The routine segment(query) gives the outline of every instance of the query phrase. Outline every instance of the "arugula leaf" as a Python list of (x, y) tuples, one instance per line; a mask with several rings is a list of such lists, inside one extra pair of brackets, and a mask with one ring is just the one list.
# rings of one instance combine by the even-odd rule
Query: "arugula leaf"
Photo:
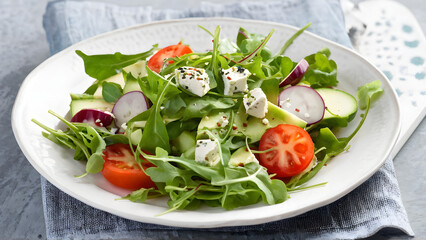
[(102, 157), (102, 153), (96, 152), (89, 157), (89, 158), (86, 165), (86, 173), (82, 175), (81, 176), (81, 177), (84, 176), (89, 173), (97, 173), (101, 171), (103, 167), (104, 161), (104, 160)]
[(172, 140), (176, 138), (184, 131), (191, 131), (197, 129), (197, 127), (200, 121), (200, 119), (190, 119), (185, 121), (183, 120), (173, 121), (166, 125), (167, 130), (170, 140)]
[(217, 87), (219, 92), (223, 94), (224, 89), (222, 77), (220, 73), (219, 68), (217, 61), (218, 61), (219, 49), (218, 51), (219, 45), (219, 40), (220, 30), (221, 30), (220, 26), (217, 26), (214, 33), (213, 38), (213, 45), (211, 61), (207, 67), (206, 71), (209, 76), (210, 81), (209, 85), (211, 89), (213, 89)]
[(264, 79), (266, 78), (265, 74), (262, 69), (262, 57), (260, 56), (253, 58), (253, 61), (243, 64), (241, 64), (242, 67), (247, 69), (247, 70), (258, 78), (260, 79)]
[(259, 42), (257, 37), (254, 39), (247, 39), (243, 40), (240, 47), (244, 54), (244, 49), (249, 50), (251, 50), (253, 46), (256, 46), (252, 51), (248, 52), (248, 53), (244, 58), (237, 62), (240, 64), (244, 64), (248, 62), (253, 58), (265, 48), (266, 44), (269, 40), (274, 32), (273, 28), (270, 33)]
[(310, 171), (309, 172), (304, 174), (297, 182), (295, 182), (293, 186), (298, 186), (303, 184), (307, 182), (315, 176), (322, 168), (328, 161), (331, 157), (329, 154), (326, 154), (324, 158)]
[(309, 66), (302, 80), (308, 82), (312, 88), (331, 87), (336, 86), (338, 82), (337, 79), (337, 65), (334, 60), (328, 59), (327, 52), (330, 52), (326, 50), (323, 50), (304, 58), (309, 62)]
[(163, 112), (167, 117), (174, 118), (182, 118), (183, 121), (193, 118), (201, 118), (209, 114), (213, 110), (223, 110), (232, 108), (235, 106), (235, 102), (230, 98), (223, 98), (210, 95), (207, 95), (201, 98), (199, 97), (195, 97), (183, 94), (181, 94), (167, 100), (164, 104)]
[(129, 144), (129, 140), (127, 136), (128, 135), (120, 134), (113, 134), (115, 135), (108, 136), (104, 138), (105, 143), (107, 146), (110, 145), (117, 143)]
[(211, 52), (199, 53), (190, 53), (183, 56), (172, 58), (170, 58), (164, 61), (173, 61), (173, 63), (171, 63), (166, 66), (161, 70), (160, 75), (164, 76), (168, 74), (173, 74), (174, 70), (180, 67), (187, 66), (198, 67), (205, 68), (208, 63), (211, 59), (212, 54)]
[(261, 87), (261, 88), (267, 97), (268, 101), (276, 105), (278, 105), (278, 100), (279, 90), (279, 84), (281, 81), (281, 79), (275, 78), (271, 78), (273, 79), (268, 79), (263, 81)]
[(166, 149), (166, 151), (170, 152), (169, 136), (168, 135), (167, 130), (162, 117), (159, 110), (157, 111), (153, 111), (149, 117), (147, 121), (143, 132), (142, 137), (140, 144), (143, 149), (150, 152), (154, 151), (156, 147), (160, 147)]
[[(246, 30), (245, 29), (240, 27), (239, 31), (238, 31), (236, 44), (240, 49), (243, 54), (246, 55), (256, 50), (257, 47), (261, 45), (265, 38), (265, 36), (261, 34), (254, 33), (250, 33)], [(267, 47), (263, 48), (265, 49), (266, 53), (264, 53), (264, 56), (269, 56), (273, 54), (270, 51)]]
[(164, 195), (159, 191), (153, 188), (145, 189), (146, 188), (141, 188), (141, 189), (134, 191), (126, 196), (119, 199), (125, 199), (129, 200), (133, 202), (140, 203), (145, 203), (147, 199), (159, 197)]
[(238, 46), (228, 38), (224, 38), (226, 39), (220, 40), (218, 48), (219, 54), (221, 54), (223, 55), (227, 53), (231, 54), (234, 53), (238, 52), (239, 50)]
[(149, 109), (137, 115), (128, 121), (127, 125), (130, 126), (132, 123), (140, 121), (147, 121), (152, 112), (153, 112), (154, 108), (149, 108)]
[(141, 141), (140, 146), (145, 150), (152, 152), (158, 147), (165, 149), (168, 152), (170, 152), (170, 147), (169, 138), (166, 126), (162, 117), (160, 113), (160, 108), (163, 102), (168, 98), (172, 97), (180, 92), (177, 87), (156, 73), (147, 68), (149, 87), (146, 85), (141, 85), (142, 91), (144, 91), (142, 86), (146, 87), (145, 91), (149, 92), (150, 99), (154, 104), (148, 118), (143, 132)]
[(246, 30), (244, 28), (240, 27), (238, 31), (236, 42), (237, 46), (240, 48), (241, 48), (243, 40), (249, 39), (250, 37), (249, 38), (250, 33)]
[[(155, 151), (155, 155), (150, 155), (143, 153), (145, 152), (140, 152), (143, 157), (151, 162), (158, 167), (161, 165), (161, 162), (175, 163), (179, 165), (183, 170), (190, 170), (198, 174), (198, 176), (206, 180), (210, 181), (215, 179), (216, 181), (223, 178), (217, 170), (213, 168), (207, 166), (201, 165), (192, 160), (179, 157), (168, 156), (168, 152), (158, 146)], [(157, 179), (156, 176), (151, 176), (149, 177), (154, 177), (154, 179)], [(157, 182), (162, 182), (159, 178)], [(155, 169), (150, 170), (155, 172)], [(148, 175), (149, 173), (147, 168)], [(170, 165), (173, 166), (175, 165)]]
[(274, 55), (270, 49), (266, 46), (260, 51), (260, 56), (261, 56), (264, 62), (266, 62), (273, 58), (273, 54)]
[[(274, 191), (271, 191), (272, 186), (272, 181), (269, 176), (265, 168), (255, 163), (249, 163), (244, 166), (244, 169), (240, 168), (232, 169), (228, 167), (225, 167), (227, 178), (220, 181), (215, 181), (212, 178), (212, 185), (221, 186), (234, 184), (239, 183), (245, 183), (250, 182), (256, 185), (261, 192), (262, 197), (266, 203), (271, 204), (275, 204), (283, 201), (287, 198), (285, 190), (285, 186), (284, 182), (280, 187), (283, 187), (281, 191), (275, 191), (280, 194), (274, 195)], [(277, 184), (273, 186), (279, 186)]]
[(103, 80), (116, 74), (120, 72), (123, 68), (136, 62), (140, 60), (144, 60), (148, 57), (152, 55), (157, 47), (155, 44), (150, 50), (138, 54), (130, 55), (125, 55), (118, 52), (114, 54), (96, 55), (85, 55), (81, 50), (76, 50), (76, 54), (80, 56), (84, 60), (85, 71), (88, 75), (98, 80)]
[(285, 184), (279, 180), (271, 180), (265, 168), (262, 167), (255, 163), (247, 165), (243, 167), (233, 168), (219, 164), (219, 166), (213, 168), (199, 164), (192, 160), (181, 157), (176, 157), (168, 156), (168, 152), (157, 147), (156, 155), (148, 155), (142, 152), (142, 156), (157, 166), (146, 170), (153, 181), (164, 184), (159, 184), (159, 191), (167, 193), (170, 197), (169, 204), (170, 208), (167, 212), (183, 208), (188, 209), (196, 207), (202, 202), (212, 206), (221, 206), (226, 209), (232, 209), (238, 207), (256, 203), (261, 199), (270, 204), (278, 203), (283, 201), (287, 198), (287, 194)]
[(91, 85), (84, 93), (84, 94), (93, 95), (94, 95), (94, 94), (98, 88), (99, 85), (97, 84), (99, 83), (95, 83)]
[[(162, 97), (160, 104), (166, 99), (181, 92), (177, 86), (157, 73), (152, 71), (146, 66), (147, 73), (147, 77), (138, 78), (138, 82), (144, 95), (149, 99), (155, 104), (158, 100), (160, 94), (164, 94)], [(168, 86), (166, 91), (163, 90)]]
[(188, 97), (184, 99), (187, 107), (184, 109), (182, 121), (183, 120), (194, 118), (200, 118), (204, 116), (209, 114), (213, 110), (222, 110), (229, 109), (235, 106), (235, 102), (230, 98), (219, 98), (211, 96), (206, 96), (202, 98)]
[(79, 139), (77, 137), (73, 131), (69, 130), (66, 132), (64, 132), (60, 130), (55, 130), (44, 125), (38, 121), (34, 119), (32, 119), (33, 122), (48, 132), (43, 132), (43, 136), (55, 143), (60, 143), (60, 145), (71, 148), (75, 150), (74, 159), (77, 160), (86, 160), (90, 157), (90, 153), (88, 147)]
[(108, 82), (103, 82), (102, 85), (102, 95), (105, 101), (108, 102), (113, 103), (117, 101), (123, 94), (123, 91), (120, 85), (116, 83)]
[(77, 160), (87, 160), (86, 169), (86, 173), (80, 176), (81, 178), (89, 173), (96, 173), (102, 170), (104, 161), (102, 157), (103, 153), (102, 153), (106, 146), (104, 139), (106, 137), (112, 136), (113, 134), (100, 128), (96, 128), (96, 129), (85, 123), (72, 123), (55, 113), (49, 110), (50, 113), (66, 124), (70, 128), (66, 131), (56, 130), (47, 127), (34, 119), (31, 120), (49, 133), (45, 133), (42, 135), (54, 142), (73, 149), (75, 150), (74, 157)]
[(290, 58), (286, 57), (282, 57), (278, 59), (282, 60), (280, 61), (279, 70), (283, 77), (287, 77), (291, 72), (295, 66), (296, 65)]
[(94, 128), (88, 125), (86, 125), (86, 132), (80, 131), (82, 132), (79, 132), (82, 137), (82, 139), (85, 144), (90, 150), (91, 154), (86, 164), (86, 173), (78, 177), (82, 177), (90, 173), (97, 173), (101, 171), (103, 167), (104, 162), (103, 155), (103, 150), (105, 149), (106, 145), (105, 141), (104, 140)]
[(240, 46), (241, 52), (245, 55), (250, 54), (248, 53), (254, 52), (263, 41), (265, 38), (265, 36), (260, 34), (249, 34), (249, 38), (243, 40)]
[(366, 84), (365, 85), (358, 88), (357, 95), (360, 109), (362, 110), (366, 109), (368, 105), (368, 101), (371, 99), (372, 101), (376, 99), (382, 92), (383, 94), (383, 89), (381, 89), (381, 81), (377, 80)]
[(219, 60), (220, 66), (223, 69), (228, 69), (230, 67), (228, 62), (226, 58), (223, 56), (217, 56), (218, 60)]
[(180, 116), (181, 113), (183, 109), (185, 109), (187, 106), (186, 102), (182, 99), (187, 95), (182, 93), (174, 96), (171, 98), (165, 101), (164, 106), (164, 110), (163, 108), (162, 113), (166, 116), (171, 117)]
[(315, 149), (319, 149), (323, 147), (327, 148), (323, 151), (323, 153), (332, 155), (336, 155), (344, 151), (350, 139), (343, 139), (345, 138), (338, 139), (328, 127), (324, 128), (321, 128), (318, 136), (315, 140)]
[(308, 23), (307, 25), (300, 29), (292, 36), (286, 41), (284, 45), (277, 54), (278, 55), (283, 55), (287, 49), (293, 42), (296, 38), (302, 34), (311, 24), (312, 23)]

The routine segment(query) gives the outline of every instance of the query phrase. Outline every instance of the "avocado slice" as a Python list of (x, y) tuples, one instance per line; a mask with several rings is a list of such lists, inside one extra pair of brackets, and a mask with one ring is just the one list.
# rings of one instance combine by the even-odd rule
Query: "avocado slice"
[(266, 113), (265, 118), (260, 119), (246, 114), (244, 107), (240, 108), (237, 113), (235, 124), (237, 125), (237, 131), (241, 132), (250, 139), (250, 142), (255, 142), (259, 141), (268, 128), (272, 128), (280, 124), (290, 124), (305, 128), (307, 123), (295, 115), (285, 110), (280, 108), (272, 103), (268, 101), (268, 112)]
[[(126, 93), (132, 91), (140, 91), (140, 89), (139, 84), (135, 81), (130, 81), (127, 84), (121, 72), (104, 80), (105, 81), (119, 84), (123, 89), (123, 92)], [(124, 72), (131, 73), (135, 78), (140, 77), (146, 76), (147, 74), (145, 66), (146, 66), (146, 61), (140, 61), (135, 63), (124, 68), (123, 69)], [(99, 85), (97, 89), (93, 95), (98, 98), (102, 98), (102, 85)]]
[(208, 137), (207, 135), (203, 133), (203, 129), (207, 129), (211, 130), (219, 128), (223, 128), (230, 127), (226, 124), (229, 124), (230, 116), (230, 111), (226, 111), (222, 110), (220, 111), (216, 111), (212, 113), (209, 115), (203, 117), (200, 122), (197, 129), (197, 139), (209, 138)]
[(139, 84), (137, 80), (135, 79), (128, 79), (128, 80), (125, 84), (123, 90), (123, 94), (134, 91), (141, 91), (140, 85)]
[[(305, 128), (307, 123), (295, 115), (283, 109), (268, 101), (268, 111), (265, 116), (265, 118), (258, 118), (248, 115), (243, 105), (242, 104), (234, 116), (234, 126), (231, 135), (238, 136), (244, 135), (248, 137), (251, 143), (259, 141), (262, 136), (267, 129), (274, 127), (280, 124), (290, 124)], [(215, 129), (223, 127), (223, 117), (230, 118), (230, 111), (220, 111), (202, 118), (199, 124), (197, 132), (197, 139), (208, 137), (201, 131), (204, 129)]]
[(255, 154), (253, 154), (247, 150), (246, 146), (243, 146), (235, 151), (231, 156), (229, 161), (228, 164), (230, 167), (234, 167), (243, 166), (249, 163), (253, 162), (258, 163), (258, 161), (254, 155)]
[(146, 65), (146, 61), (141, 61), (134, 64), (124, 68), (123, 71), (128, 72), (126, 73), (131, 73), (134, 78), (135, 79), (129, 78), (131, 79), (128, 79), (123, 88), (123, 93), (125, 93), (133, 91), (141, 91), (140, 85), (139, 84), (137, 80), (138, 77), (142, 77), (147, 76)]
[(146, 61), (140, 61), (133, 64), (123, 68), (123, 71), (127, 73), (131, 73), (132, 74), (134, 78), (147, 76), (146, 65)]
[[(102, 81), (114, 83), (118, 84), (123, 88), (125, 84), (124, 78), (122, 73), (119, 73), (106, 79)], [(99, 84), (99, 85), (94, 94), (92, 95), (96, 98), (103, 98), (102, 93), (102, 84)]]

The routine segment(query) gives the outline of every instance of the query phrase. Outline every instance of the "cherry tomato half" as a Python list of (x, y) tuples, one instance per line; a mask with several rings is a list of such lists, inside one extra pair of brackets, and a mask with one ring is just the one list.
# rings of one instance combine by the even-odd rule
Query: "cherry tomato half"
[[(156, 72), (158, 73), (160, 72), (163, 65), (165, 59), (175, 57), (179, 57), (189, 53), (193, 52), (190, 47), (186, 45), (182, 45), (180, 41), (178, 44), (169, 46), (162, 49), (152, 56), (148, 62), (148, 66), (151, 70)], [(173, 63), (173, 61), (169, 61), (168, 64)]]
[(300, 173), (308, 167), (314, 156), (314, 144), (309, 134), (303, 129), (297, 126), (286, 124), (282, 124), (266, 131), (262, 137), (259, 144), (259, 150), (263, 151), (274, 148), (274, 150), (259, 154), (260, 156), (260, 163), (265, 167), (266, 167), (269, 173), (275, 173), (277, 178), (281, 178), (294, 176)]
[[(155, 183), (144, 173), (135, 160), (132, 152), (128, 144), (117, 143), (117, 144), (108, 145), (103, 152), (104, 155), (103, 158), (105, 161), (103, 168), (101, 172), (104, 177), (111, 183), (116, 186), (128, 189), (135, 190), (142, 188), (148, 188), (155, 187)], [(155, 166), (154, 165), (145, 160), (142, 162), (142, 166), (144, 169)]]

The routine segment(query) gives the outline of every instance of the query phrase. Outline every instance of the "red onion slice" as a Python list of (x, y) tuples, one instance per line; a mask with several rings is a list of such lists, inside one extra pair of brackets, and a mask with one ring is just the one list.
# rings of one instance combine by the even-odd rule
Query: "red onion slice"
[(88, 124), (94, 127), (105, 127), (110, 126), (114, 119), (113, 114), (94, 109), (83, 109), (78, 112), (72, 117), (71, 122), (87, 123)]
[(279, 85), (280, 88), (290, 84), (294, 86), (295, 85), (300, 82), (300, 81), (306, 72), (309, 66), (309, 63), (304, 59), (302, 59), (290, 73)]
[(293, 86), (283, 90), (279, 95), (278, 99), (278, 103), (279, 107), (288, 111), (294, 114), (305, 121), (309, 124), (313, 124), (321, 121), (324, 115), (325, 109), (325, 104), (321, 96), (318, 92), (311, 88), (306, 86)]

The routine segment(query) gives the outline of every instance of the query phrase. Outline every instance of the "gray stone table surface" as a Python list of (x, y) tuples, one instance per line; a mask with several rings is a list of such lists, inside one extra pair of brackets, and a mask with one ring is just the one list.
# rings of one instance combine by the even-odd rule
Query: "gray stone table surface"
[[(40, 176), (24, 157), (15, 140), (12, 131), (10, 122), (12, 106), (19, 88), (24, 79), (36, 66), (49, 57), (48, 45), (42, 25), (42, 17), (48, 0), (0, 0), (0, 128), (0, 239), (46, 239), (40, 184)], [(426, 239), (426, 180), (425, 176), (426, 168), (426, 146), (426, 123), (424, 119), (394, 160), (396, 173), (400, 186), (403, 200), (413, 229), (416, 234), (415, 239)], [(399, 0), (402, 4), (406, 5), (414, 14), (419, 21), (424, 33), (426, 30), (426, 0)], [(167, 1), (127, 0), (126, 4), (150, 4), (155, 8), (172, 7)], [(375, 235), (370, 239), (389, 239), (379, 233)], [(185, 0), (184, 3), (197, 3), (197, 0)], [(187, 4), (171, 4), (181, 8)], [(226, 2), (223, 0), (216, 0), (212, 2)]]

